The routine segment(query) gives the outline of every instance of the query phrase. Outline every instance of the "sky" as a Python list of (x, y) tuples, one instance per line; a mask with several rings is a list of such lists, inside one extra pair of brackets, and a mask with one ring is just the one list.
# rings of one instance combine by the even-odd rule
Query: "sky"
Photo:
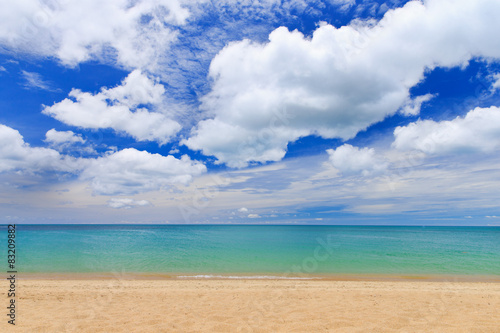
[(500, 41), (499, 0), (428, 0), (424, 1), (384, 0), (240, 0), (110, 0), (106, 1), (38, 0), (0, 1), (0, 223), (286, 224), (469, 225), (500, 226)]

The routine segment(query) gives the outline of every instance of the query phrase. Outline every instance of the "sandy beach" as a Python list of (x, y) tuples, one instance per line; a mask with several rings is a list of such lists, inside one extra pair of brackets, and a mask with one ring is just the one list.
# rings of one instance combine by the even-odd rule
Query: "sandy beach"
[[(5, 314), (0, 326), (0, 331), (5, 332), (353, 332), (500, 332), (500, 283), (494, 282), (364, 281), (300, 280), (203, 280), (147, 279), (135, 280), (113, 279), (66, 279), (62, 280), (22, 279), (17, 281), (16, 328), (8, 324)], [(7, 282), (3, 281), (0, 288), (8, 290)]]

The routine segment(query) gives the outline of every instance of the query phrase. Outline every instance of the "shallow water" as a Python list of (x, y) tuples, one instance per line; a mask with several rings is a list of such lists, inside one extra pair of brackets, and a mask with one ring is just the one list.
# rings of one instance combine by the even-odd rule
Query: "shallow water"
[[(295, 226), (159, 225), (17, 225), (16, 241), (17, 269), (20, 273), (87, 273), (98, 272), (137, 273), (169, 273), (185, 276), (244, 275), (262, 275), (321, 276), (327, 274), (442, 275), (500, 275), (500, 227), (407, 227), (385, 226)], [(0, 226), (0, 239), (6, 250), (7, 231), (6, 226)], [(2, 260), (2, 271), (8, 270), (6, 260)]]

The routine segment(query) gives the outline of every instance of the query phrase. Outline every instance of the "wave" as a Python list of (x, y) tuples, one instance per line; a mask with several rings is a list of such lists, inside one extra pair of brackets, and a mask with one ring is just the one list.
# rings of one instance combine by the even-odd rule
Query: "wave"
[(184, 279), (270, 279), (275, 280), (273, 279), (296, 280), (303, 280), (320, 279), (322, 278), (316, 277), (297, 277), (275, 276), (256, 276), (254, 275), (242, 276), (220, 275), (187, 275), (183, 276), (177, 276), (177, 278)]

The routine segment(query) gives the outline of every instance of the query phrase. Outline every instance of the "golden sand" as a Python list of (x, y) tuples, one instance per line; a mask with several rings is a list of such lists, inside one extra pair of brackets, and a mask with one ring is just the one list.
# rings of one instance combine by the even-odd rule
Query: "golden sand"
[[(16, 320), (15, 329), (7, 323), (6, 308), (8, 300), (4, 295), (4, 312), (0, 327), (0, 332), (353, 332), (500, 332), (500, 283), (482, 282), (370, 281), (294, 280), (176, 280), (68, 279), (62, 280), (22, 279), (17, 281)], [(0, 284), (0, 290), (8, 290), (7, 280)]]

